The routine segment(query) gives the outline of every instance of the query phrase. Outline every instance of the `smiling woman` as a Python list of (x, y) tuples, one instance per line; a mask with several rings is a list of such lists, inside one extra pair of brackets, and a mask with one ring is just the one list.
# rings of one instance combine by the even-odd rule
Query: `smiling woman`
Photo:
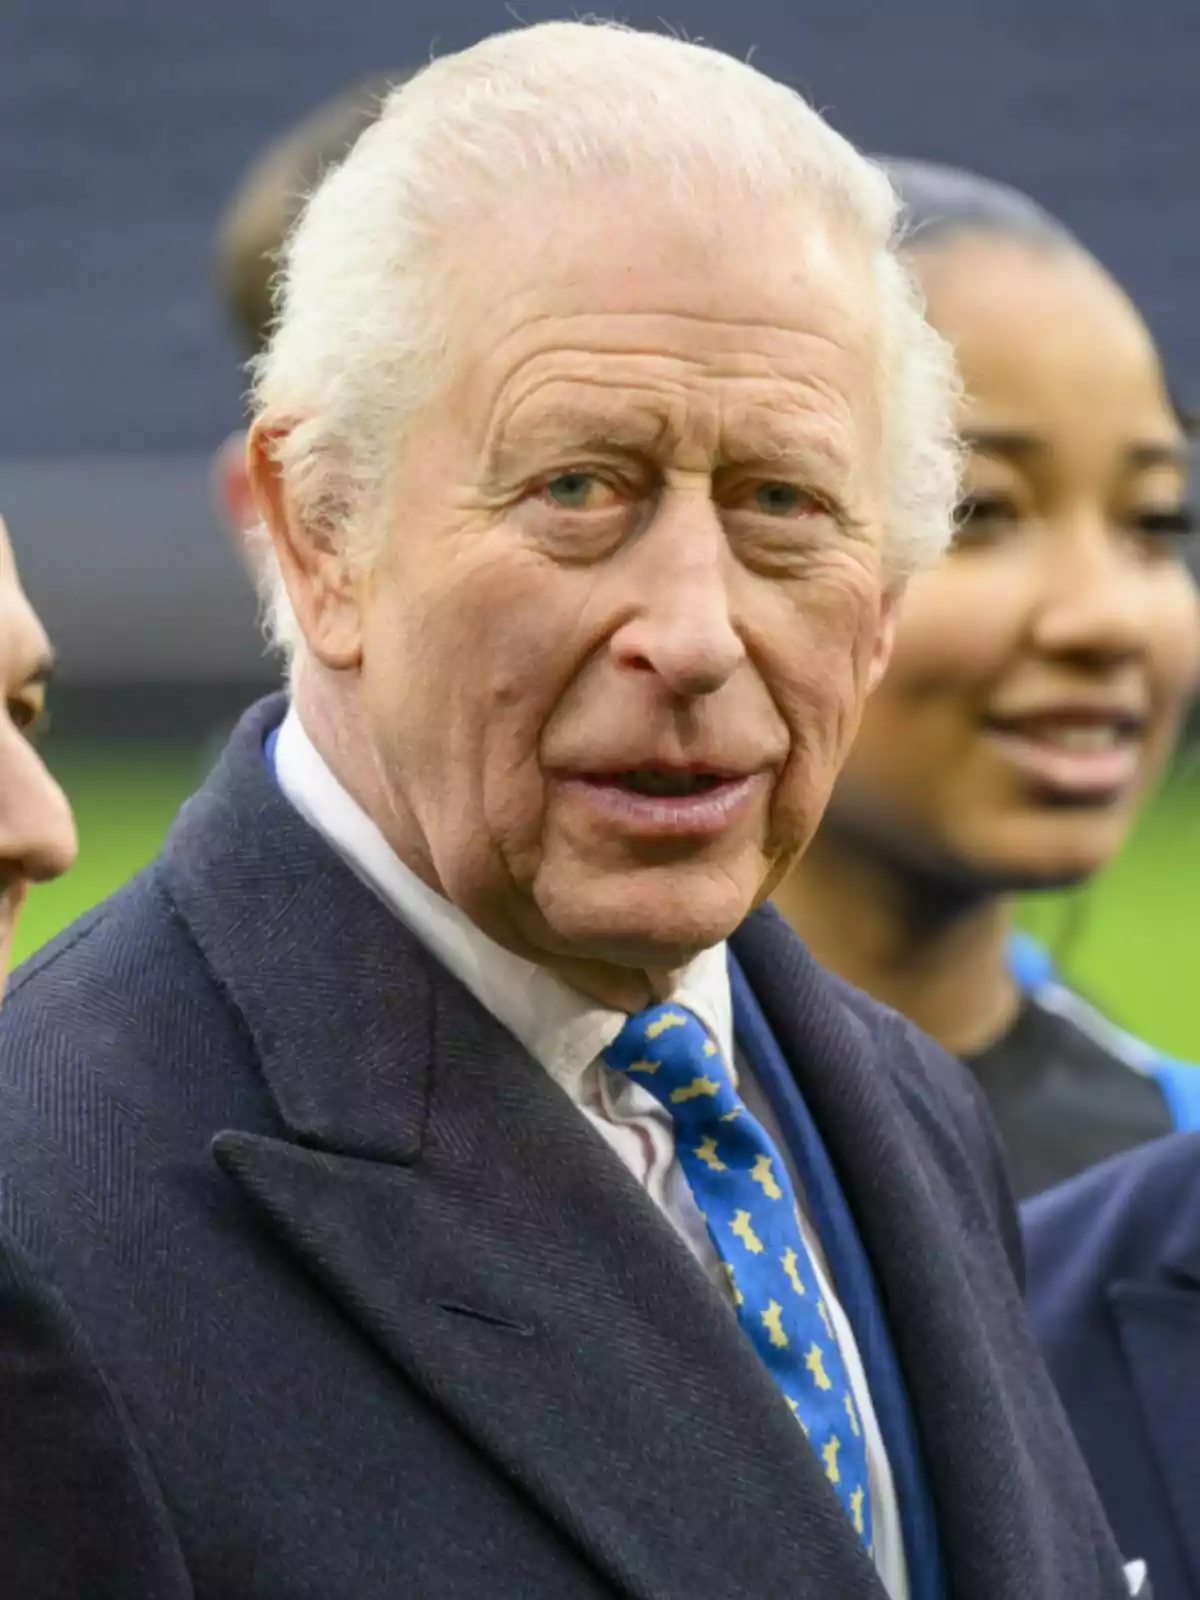
[(0, 993), (7, 975), (16, 924), (29, 884), (56, 877), (70, 866), (76, 849), (74, 823), (66, 798), (47, 770), (32, 742), (45, 711), (46, 687), (52, 660), (47, 638), (20, 585), (13, 552), (4, 523), (0, 519), (0, 679), (4, 692), (4, 708), (0, 718)]
[(1169, 756), (1196, 671), (1200, 632), (1194, 588), (1181, 556), (1189, 533), (1186, 439), (1166, 394), (1160, 363), (1141, 318), (1120, 289), (1064, 228), (1024, 197), (970, 175), (901, 161), (888, 168), (910, 211), (909, 255), (926, 292), (931, 322), (953, 343), (965, 384), (961, 431), (969, 453), (955, 545), (941, 566), (914, 579), (905, 598), (890, 669), (866, 710), (856, 746), (817, 841), (777, 899), (821, 958), (910, 1016), (970, 1063), (998, 1118), (1018, 1190), (1031, 1193), (1123, 1147), (1166, 1130), (1182, 1115), (1189, 1080), (1200, 1110), (1200, 1084), (1115, 1029), (1059, 981), (1043, 951), (1010, 933), (1014, 893), (1081, 883), (1114, 857)]

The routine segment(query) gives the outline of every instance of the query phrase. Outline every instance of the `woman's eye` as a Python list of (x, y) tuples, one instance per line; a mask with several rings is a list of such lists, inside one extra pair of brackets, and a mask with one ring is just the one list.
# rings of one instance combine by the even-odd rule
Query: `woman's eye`
[(612, 485), (594, 473), (582, 471), (571, 471), (558, 474), (546, 481), (541, 492), (544, 497), (560, 508), (572, 511), (595, 511), (612, 505), (616, 498), (616, 492)]
[(965, 495), (957, 508), (956, 522), (959, 526), (1014, 520), (1017, 512), (1011, 501), (1000, 495), (979, 493)]
[(1139, 532), (1167, 542), (1186, 541), (1194, 536), (1197, 530), (1197, 519), (1191, 509), (1185, 506), (1149, 510), (1135, 514), (1131, 520), (1134, 528)]
[(1019, 520), (1019, 513), (1015, 504), (1006, 496), (993, 493), (972, 493), (964, 496), (957, 508), (955, 516), (955, 544), (994, 537)]
[(770, 517), (785, 518), (809, 514), (821, 508), (811, 493), (795, 485), (779, 481), (765, 481), (755, 486), (753, 494), (753, 502), (755, 509)]
[(43, 706), (24, 700), (10, 700), (7, 707), (9, 718), (16, 729), (28, 736), (43, 731), (46, 719)]

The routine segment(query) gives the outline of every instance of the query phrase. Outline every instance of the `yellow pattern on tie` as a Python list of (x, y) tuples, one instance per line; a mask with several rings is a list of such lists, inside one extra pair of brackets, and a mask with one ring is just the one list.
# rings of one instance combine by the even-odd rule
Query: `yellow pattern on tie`
[(832, 1382), (827, 1373), (824, 1366), (824, 1354), (818, 1345), (814, 1342), (810, 1347), (805, 1357), (805, 1365), (811, 1374), (818, 1389), (826, 1391), (832, 1387)]
[(783, 1309), (779, 1302), (772, 1299), (765, 1310), (761, 1314), (762, 1323), (767, 1330), (771, 1344), (777, 1348), (787, 1348), (790, 1342), (782, 1326), (781, 1319)]
[(864, 1501), (864, 1489), (859, 1485), (850, 1496), (850, 1505), (852, 1521), (856, 1531), (861, 1536), (864, 1531), (863, 1507)]
[(807, 1293), (798, 1271), (798, 1256), (790, 1246), (784, 1253), (781, 1259), (785, 1273), (795, 1293), (803, 1297)]
[(739, 1210), (735, 1214), (731, 1232), (744, 1243), (746, 1247), (751, 1253), (756, 1255), (762, 1253), (764, 1247), (761, 1240), (755, 1233), (751, 1224), (749, 1211)]
[(697, 1076), (689, 1084), (679, 1087), (670, 1094), (671, 1104), (680, 1105), (702, 1097), (715, 1097), (720, 1087), (716, 1080), (706, 1076)]
[(739, 1097), (736, 1073), (700, 1020), (685, 1005), (654, 1006), (630, 1019), (603, 1058), (611, 1069), (628, 1073), (671, 1114), (677, 1158), (726, 1275), (738, 1324), (802, 1428), (829, 1485), (866, 1547), (871, 1541), (870, 1501), (862, 1498), (857, 1517), (850, 1497), (855, 1485), (869, 1486), (867, 1457), (850, 1396), (849, 1375), (809, 1249), (806, 1218), (801, 1213), (786, 1165), (767, 1132)]
[(759, 1154), (750, 1173), (751, 1178), (761, 1186), (767, 1198), (773, 1200), (782, 1199), (783, 1192), (773, 1174), (771, 1157), (766, 1154)]
[(715, 1139), (707, 1136), (695, 1149), (694, 1153), (701, 1160), (713, 1171), (725, 1171), (729, 1169), (717, 1154), (717, 1147)]

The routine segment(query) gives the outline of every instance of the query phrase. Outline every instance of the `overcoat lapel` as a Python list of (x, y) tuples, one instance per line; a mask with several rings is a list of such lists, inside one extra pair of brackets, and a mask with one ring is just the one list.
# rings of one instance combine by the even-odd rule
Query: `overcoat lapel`
[[(780, 918), (769, 911), (750, 918), (731, 944), (821, 1132), (873, 1265), (921, 1439), (953, 1594), (976, 1600), (1020, 1600), (1024, 1596), (1076, 1593), (1082, 1570), (1095, 1596), (1111, 1593), (1097, 1567), (1093, 1529), (1081, 1528), (1078, 1544), (1065, 1535), (1053, 1503), (1054, 1485), (1013, 1469), (1028, 1457), (1032, 1431), (1060, 1432), (1056, 1457), (1070, 1456), (1070, 1444), (1048, 1377), (1024, 1332), (1018, 1289), (1000, 1244), (993, 1203), (930, 1088), (930, 1045), (921, 1064), (909, 1028), (893, 1017), (885, 1064), (878, 1035), (873, 1038)], [(1030, 1405), (1016, 1415), (1009, 1395), (1016, 1360)], [(1003, 1340), (996, 1340), (984, 1308), (1005, 1308)], [(960, 1070), (946, 1059), (947, 1074)]]
[(1197, 1427), (1197, 1405), (1188, 1399), (1195, 1394), (1200, 1362), (1200, 1259), (1193, 1248), (1187, 1261), (1163, 1262), (1164, 1276), (1153, 1281), (1118, 1282), (1106, 1291), (1146, 1424), (1144, 1434), (1155, 1459), (1180, 1546), (1189, 1567), (1192, 1584), (1200, 1591), (1200, 1431)]
[(883, 1589), (804, 1438), (726, 1307), (670, 1227), (562, 1092), (303, 823), (279, 793), (261, 758), (261, 737), (282, 710), (277, 702), (250, 714), (208, 787), (186, 808), (165, 853), (166, 885), (246, 1027), (281, 1119), (278, 1138), (235, 1128), (216, 1137), (215, 1158), (280, 1241), (396, 1369), (428, 1396), (626, 1594), (652, 1600), (740, 1600), (750, 1595), (791, 1600), (882, 1600)]

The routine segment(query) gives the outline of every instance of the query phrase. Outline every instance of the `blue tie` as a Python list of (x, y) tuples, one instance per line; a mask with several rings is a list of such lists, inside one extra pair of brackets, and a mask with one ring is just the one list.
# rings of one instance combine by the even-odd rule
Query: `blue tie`
[(676, 1132), (676, 1154), (728, 1276), (740, 1324), (806, 1433), (853, 1526), (870, 1550), (872, 1537), (868, 1469), (863, 1434), (841, 1351), (799, 1227), (797, 1204), (787, 1169), (769, 1136), (740, 1100), (732, 1076), (704, 1025), (686, 1007), (662, 1003), (632, 1016), (605, 1055), (606, 1063), (646, 1088), (671, 1114)]

